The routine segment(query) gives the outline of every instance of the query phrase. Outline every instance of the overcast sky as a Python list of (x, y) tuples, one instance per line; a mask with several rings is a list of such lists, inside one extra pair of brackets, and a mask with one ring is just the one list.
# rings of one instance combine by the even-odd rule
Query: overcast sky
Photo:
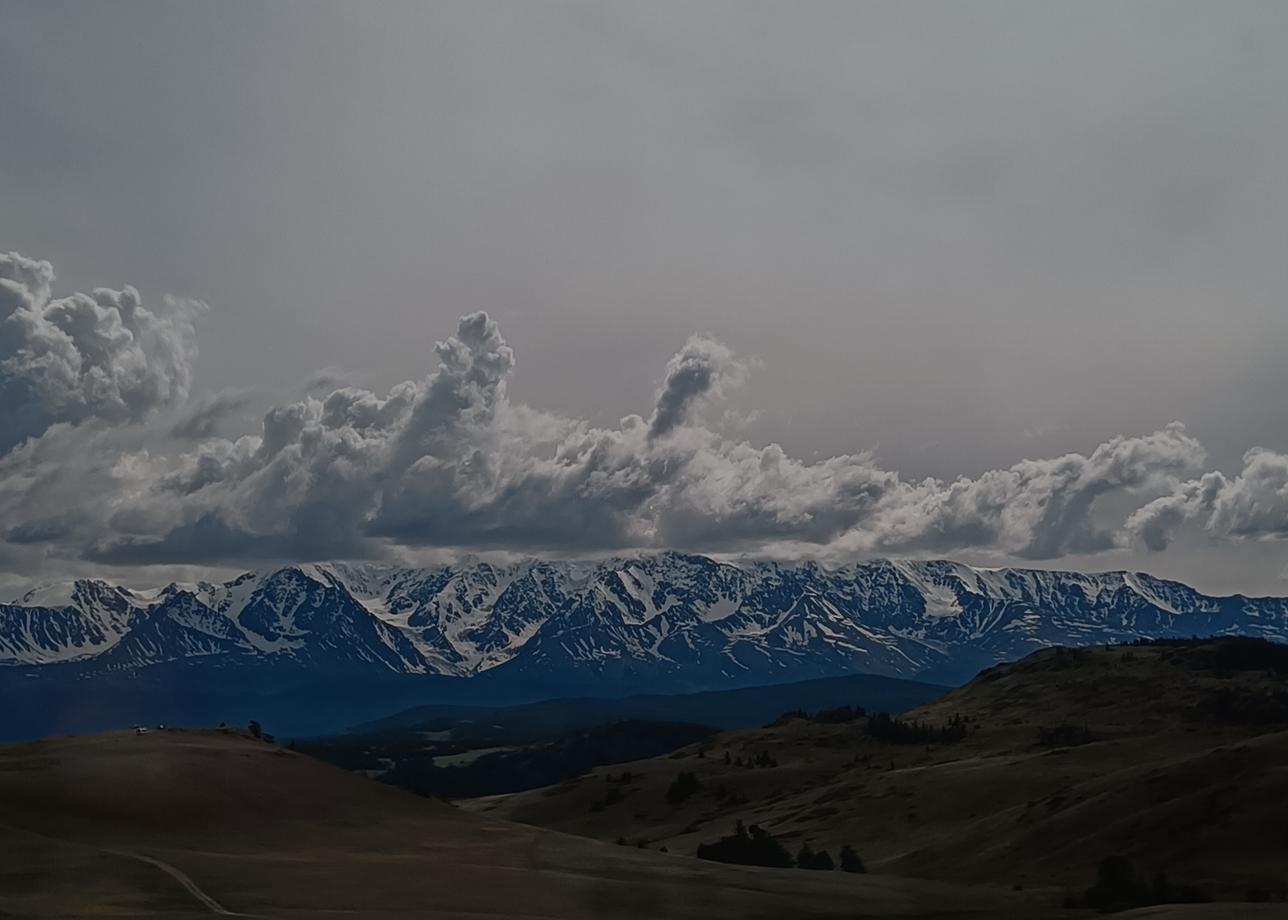
[(1288, 62), (1284, 3), (678, 3), (72, 2), (0, 0), (0, 253), (0, 332), (0, 584), (84, 571), (147, 582), (183, 570), (346, 555), (418, 558), (451, 552), (584, 553), (668, 547), (850, 559), (871, 555), (944, 555), (982, 563), (1146, 569), (1212, 589), (1288, 593), (1288, 277)]

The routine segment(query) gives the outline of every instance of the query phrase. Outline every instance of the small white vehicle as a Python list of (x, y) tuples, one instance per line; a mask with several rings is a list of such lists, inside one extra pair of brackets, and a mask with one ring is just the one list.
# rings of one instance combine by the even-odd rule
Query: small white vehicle
[(143, 735), (149, 733), (149, 728), (142, 726), (136, 726), (135, 730), (137, 735)]

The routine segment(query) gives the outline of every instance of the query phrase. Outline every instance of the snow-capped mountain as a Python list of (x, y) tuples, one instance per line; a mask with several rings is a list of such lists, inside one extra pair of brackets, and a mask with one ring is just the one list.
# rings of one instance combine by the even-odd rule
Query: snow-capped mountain
[(631, 558), (575, 562), (529, 561), (500, 566), (483, 562), (423, 569), (354, 563), (312, 564), (243, 575), (223, 584), (170, 585), (150, 592), (131, 591), (97, 580), (39, 588), (0, 608), (0, 666), (68, 665), (84, 671), (126, 671), (174, 661), (292, 667), (318, 672), (510, 677), (527, 681), (660, 689), (748, 685), (854, 672), (957, 681), (996, 661), (1017, 658), (1043, 645), (1121, 642), (1136, 638), (1238, 633), (1288, 641), (1288, 598), (1208, 597), (1182, 584), (1139, 573), (1115, 572), (1096, 574), (1021, 569), (982, 569), (947, 561), (872, 561), (834, 569), (813, 563), (721, 562), (699, 555), (664, 553)]
[(128, 590), (97, 580), (80, 580), (46, 585), (23, 594), (10, 605), (0, 605), (0, 664), (11, 663), (43, 664), (74, 660), (105, 652), (117, 644), (143, 615), (149, 605), (148, 600)]

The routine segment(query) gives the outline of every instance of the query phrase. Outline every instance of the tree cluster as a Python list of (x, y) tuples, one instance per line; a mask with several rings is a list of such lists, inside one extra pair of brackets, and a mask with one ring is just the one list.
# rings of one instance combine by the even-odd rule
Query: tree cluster
[(591, 805), (589, 810), (596, 813), (604, 811), (608, 807), (620, 802), (626, 797), (621, 789), (620, 785), (610, 785), (605, 794), (604, 798), (595, 800)]
[(784, 713), (766, 727), (775, 727), (787, 724), (792, 721), (808, 721), (823, 724), (842, 724), (859, 720), (867, 715), (866, 710), (861, 706), (844, 705), (838, 707), (823, 709), (811, 713), (803, 709), (792, 710)]
[(735, 758), (727, 750), (724, 754), (724, 765), (742, 768), (762, 768), (777, 767), (779, 762), (766, 751), (757, 752), (754, 756), (744, 759), (741, 755)]
[(1090, 729), (1086, 726), (1077, 726), (1066, 722), (1050, 727), (1043, 726), (1038, 729), (1037, 745), (1051, 747), (1071, 747), (1090, 743), (1096, 740)]
[(725, 783), (720, 783), (715, 789), (713, 794), (717, 800), (728, 806), (744, 805), (749, 803), (750, 799), (744, 794), (729, 789)]
[(673, 806), (677, 806), (689, 798), (701, 788), (701, 783), (695, 772), (681, 771), (669, 786), (666, 795), (667, 801)]
[(733, 835), (724, 837), (712, 843), (700, 844), (697, 849), (697, 858), (727, 863), (782, 868), (789, 868), (795, 866), (795, 861), (783, 845), (767, 831), (757, 825), (747, 826), (739, 819)]
[(938, 726), (918, 721), (905, 721), (886, 712), (879, 712), (869, 717), (866, 728), (868, 735), (882, 741), (905, 744), (953, 743), (964, 739), (967, 734), (966, 723), (956, 714), (946, 725)]
[[(837, 865), (827, 850), (815, 851), (807, 842), (802, 844), (795, 857), (770, 833), (758, 825), (746, 825), (739, 819), (734, 833), (711, 843), (701, 843), (697, 849), (698, 858), (721, 862), (745, 865), (827, 871), (836, 869)], [(859, 873), (866, 871), (862, 861), (852, 846), (847, 844), (840, 849), (840, 867), (843, 871)]]
[(1223, 686), (1206, 695), (1190, 708), (1186, 715), (1195, 720), (1223, 725), (1276, 725), (1288, 722), (1288, 690), (1268, 687), (1263, 689)]
[(1089, 907), (1107, 913), (1158, 904), (1179, 903), (1200, 903), (1210, 901), (1210, 896), (1197, 886), (1172, 883), (1165, 873), (1159, 872), (1150, 880), (1138, 874), (1133, 861), (1125, 855), (1116, 854), (1105, 857), (1099, 864), (1095, 883), (1084, 890), (1080, 899), (1073, 896), (1066, 898), (1066, 905), (1072, 907)]
[(831, 856), (826, 850), (815, 852), (806, 841), (799, 849), (796, 858), (796, 867), (801, 869), (814, 870), (825, 870), (829, 871), (835, 869), (835, 865)]

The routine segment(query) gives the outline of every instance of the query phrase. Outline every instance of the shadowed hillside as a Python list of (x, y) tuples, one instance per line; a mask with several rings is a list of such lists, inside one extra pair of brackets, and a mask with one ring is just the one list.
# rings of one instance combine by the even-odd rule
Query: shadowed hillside
[[(794, 853), (803, 844), (836, 855), (844, 844), (853, 846), (871, 871), (997, 885), (1061, 885), (1079, 898), (1107, 856), (1123, 855), (1146, 886), (1163, 874), (1169, 891), (1184, 883), (1201, 897), (1279, 899), (1288, 896), (1288, 729), (1288, 649), (1260, 641), (1231, 639), (1070, 650), (1057, 647), (987, 670), (966, 686), (897, 720), (854, 715), (847, 722), (795, 713), (766, 728), (728, 732), (663, 758), (626, 764), (557, 787), (467, 803), (476, 810), (604, 839), (641, 838), (684, 854), (729, 834), (738, 820), (765, 828)], [(679, 803), (666, 795), (680, 773), (693, 773), (697, 787)], [(618, 788), (611, 804), (596, 808), (610, 785)], [(614, 782), (629, 771), (630, 783)]]
[(529, 918), (630, 917), (745, 918), (894, 916), (1050, 918), (1053, 897), (890, 878), (841, 876), (805, 878), (789, 870), (766, 872), (592, 841), (475, 815), (355, 776), (290, 751), (229, 732), (155, 731), (149, 734), (117, 733), (0, 746), (0, 916), (31, 918), (110, 916), (189, 918), (219, 913), (276, 918), (524, 917)]

